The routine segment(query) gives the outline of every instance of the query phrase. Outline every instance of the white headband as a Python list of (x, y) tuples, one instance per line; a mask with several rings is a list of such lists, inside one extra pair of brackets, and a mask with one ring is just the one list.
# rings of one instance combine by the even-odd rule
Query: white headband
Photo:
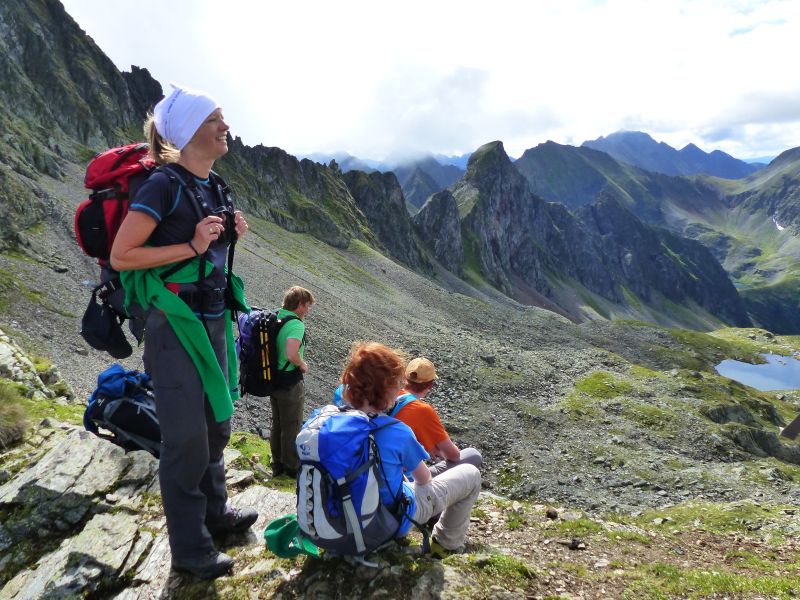
[(174, 83), (170, 83), (173, 89), (172, 93), (161, 100), (154, 108), (154, 121), (157, 132), (165, 139), (181, 150), (183, 149), (206, 118), (219, 107), (218, 103), (210, 96), (202, 92), (181, 87)]

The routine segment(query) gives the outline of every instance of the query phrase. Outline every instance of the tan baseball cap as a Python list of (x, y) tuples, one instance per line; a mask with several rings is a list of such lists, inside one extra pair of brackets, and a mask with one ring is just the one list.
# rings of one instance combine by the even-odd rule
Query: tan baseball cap
[(405, 373), (407, 380), (413, 382), (424, 383), (438, 379), (435, 368), (432, 362), (426, 358), (422, 357), (411, 360), (408, 364)]

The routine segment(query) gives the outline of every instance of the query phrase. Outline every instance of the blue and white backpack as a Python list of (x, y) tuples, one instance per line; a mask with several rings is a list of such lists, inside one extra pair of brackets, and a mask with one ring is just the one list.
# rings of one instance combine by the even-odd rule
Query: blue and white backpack
[(318, 547), (343, 555), (361, 556), (376, 549), (395, 537), (400, 528), (408, 504), (400, 485), (391, 507), (381, 503), (380, 489), (386, 485), (378, 448), (373, 435), (377, 430), (399, 423), (396, 419), (383, 416), (371, 418), (366, 414), (353, 408), (330, 405), (314, 410), (295, 439), (301, 465), (297, 478), (297, 520), (300, 530)]

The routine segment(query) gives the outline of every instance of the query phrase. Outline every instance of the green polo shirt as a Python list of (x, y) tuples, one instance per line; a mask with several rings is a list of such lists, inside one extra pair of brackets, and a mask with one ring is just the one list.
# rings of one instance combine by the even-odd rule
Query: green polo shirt
[[(276, 340), (278, 356), (278, 368), (287, 371), (293, 371), (298, 368), (288, 361), (286, 350), (286, 343), (287, 339), (296, 339), (301, 341), (299, 352), (301, 359), (304, 359), (304, 352), (305, 344), (302, 342), (305, 334), (305, 324), (299, 317), (284, 324), (279, 332)], [(278, 312), (278, 320), (288, 316), (298, 317), (294, 312), (281, 308)]]

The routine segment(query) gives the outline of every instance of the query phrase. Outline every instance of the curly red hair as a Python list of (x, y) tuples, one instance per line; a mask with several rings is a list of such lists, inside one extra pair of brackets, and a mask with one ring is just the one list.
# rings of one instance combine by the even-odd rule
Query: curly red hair
[(395, 399), (388, 397), (388, 392), (402, 380), (406, 364), (405, 359), (396, 351), (378, 342), (356, 342), (352, 346), (347, 364), (341, 377), (341, 381), (345, 385), (344, 396), (350, 405), (361, 410), (367, 403), (379, 411), (385, 410)]

